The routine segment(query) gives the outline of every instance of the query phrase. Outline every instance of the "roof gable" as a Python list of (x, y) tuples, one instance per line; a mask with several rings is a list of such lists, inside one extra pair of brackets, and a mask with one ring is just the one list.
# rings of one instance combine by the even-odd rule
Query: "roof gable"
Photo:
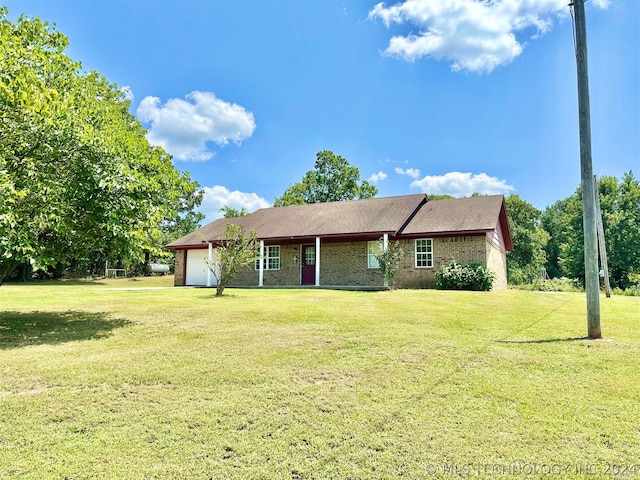
[(512, 250), (512, 244), (510, 230), (506, 213), (506, 209), (503, 195), (489, 195), (455, 199), (435, 200), (427, 202), (417, 211), (411, 220), (400, 233), (404, 235), (417, 235), (456, 234), (476, 232), (489, 232), (495, 230), (500, 225), (507, 250)]

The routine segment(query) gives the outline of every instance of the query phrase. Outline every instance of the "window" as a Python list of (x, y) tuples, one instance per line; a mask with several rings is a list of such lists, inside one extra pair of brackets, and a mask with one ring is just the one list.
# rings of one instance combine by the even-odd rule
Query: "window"
[(432, 239), (416, 239), (415, 242), (415, 264), (416, 268), (426, 268), (433, 267), (433, 244)]
[(304, 246), (304, 254), (305, 256), (304, 261), (304, 265), (308, 266), (312, 266), (316, 264), (316, 261), (315, 246)]
[[(266, 246), (264, 250), (263, 266), (264, 270), (280, 270), (280, 246)], [(259, 258), (255, 262), (255, 269), (258, 270), (259, 268)]]
[(379, 263), (375, 255), (383, 251), (383, 247), (382, 242), (377, 240), (375, 241), (368, 241), (368, 268), (372, 269), (375, 268), (379, 268)]

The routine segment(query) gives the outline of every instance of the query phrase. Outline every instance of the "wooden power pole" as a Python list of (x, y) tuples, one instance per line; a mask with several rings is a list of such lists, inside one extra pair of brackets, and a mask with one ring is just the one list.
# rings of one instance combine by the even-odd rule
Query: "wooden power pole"
[(600, 265), (603, 274), (605, 293), (607, 298), (611, 298), (611, 292), (609, 275), (608, 270), (608, 263), (604, 230), (599, 195), (598, 180), (594, 174), (594, 188), (596, 212), (597, 238), (600, 261)]
[(595, 195), (592, 168), (589, 86), (588, 75), (586, 24), (584, 0), (572, 0), (575, 19), (575, 42), (577, 66), (577, 76), (579, 119), (580, 143), (581, 182), (582, 190), (584, 243), (585, 281), (587, 312), (588, 337), (593, 339), (601, 338), (598, 257), (596, 219)]

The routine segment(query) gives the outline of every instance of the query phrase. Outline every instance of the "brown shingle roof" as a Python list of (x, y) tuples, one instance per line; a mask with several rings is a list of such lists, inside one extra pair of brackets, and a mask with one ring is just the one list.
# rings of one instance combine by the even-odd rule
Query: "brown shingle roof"
[(427, 200), (425, 194), (415, 194), (402, 196), (279, 207), (261, 209), (245, 217), (230, 219), (219, 219), (167, 245), (168, 248), (196, 246), (208, 241), (216, 241), (221, 237), (228, 223), (241, 224), (247, 231), (255, 230), (261, 239), (290, 239), (310, 237), (323, 237), (386, 233), (394, 234), (398, 232), (415, 211)]
[(492, 195), (453, 199), (429, 201), (417, 212), (401, 233), (407, 235), (484, 232), (488, 232), (494, 230), (500, 224), (508, 251), (512, 249), (511, 239), (504, 201), (504, 197), (500, 195)]

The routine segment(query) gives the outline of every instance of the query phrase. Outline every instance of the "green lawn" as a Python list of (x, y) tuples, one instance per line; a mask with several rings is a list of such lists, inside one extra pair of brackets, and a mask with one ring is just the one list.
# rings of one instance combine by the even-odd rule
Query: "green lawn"
[(7, 285), (0, 288), (0, 478), (203, 479), (394, 479), (457, 478), (461, 476), (543, 478), (562, 474), (563, 478), (640, 478), (640, 297), (602, 298), (603, 340), (587, 341), (584, 294), (548, 294), (510, 290), (490, 293), (433, 291), (358, 292), (313, 290), (262, 290), (226, 289), (224, 298), (213, 298), (214, 290), (185, 288), (143, 289), (171, 284), (171, 277), (153, 279)]

